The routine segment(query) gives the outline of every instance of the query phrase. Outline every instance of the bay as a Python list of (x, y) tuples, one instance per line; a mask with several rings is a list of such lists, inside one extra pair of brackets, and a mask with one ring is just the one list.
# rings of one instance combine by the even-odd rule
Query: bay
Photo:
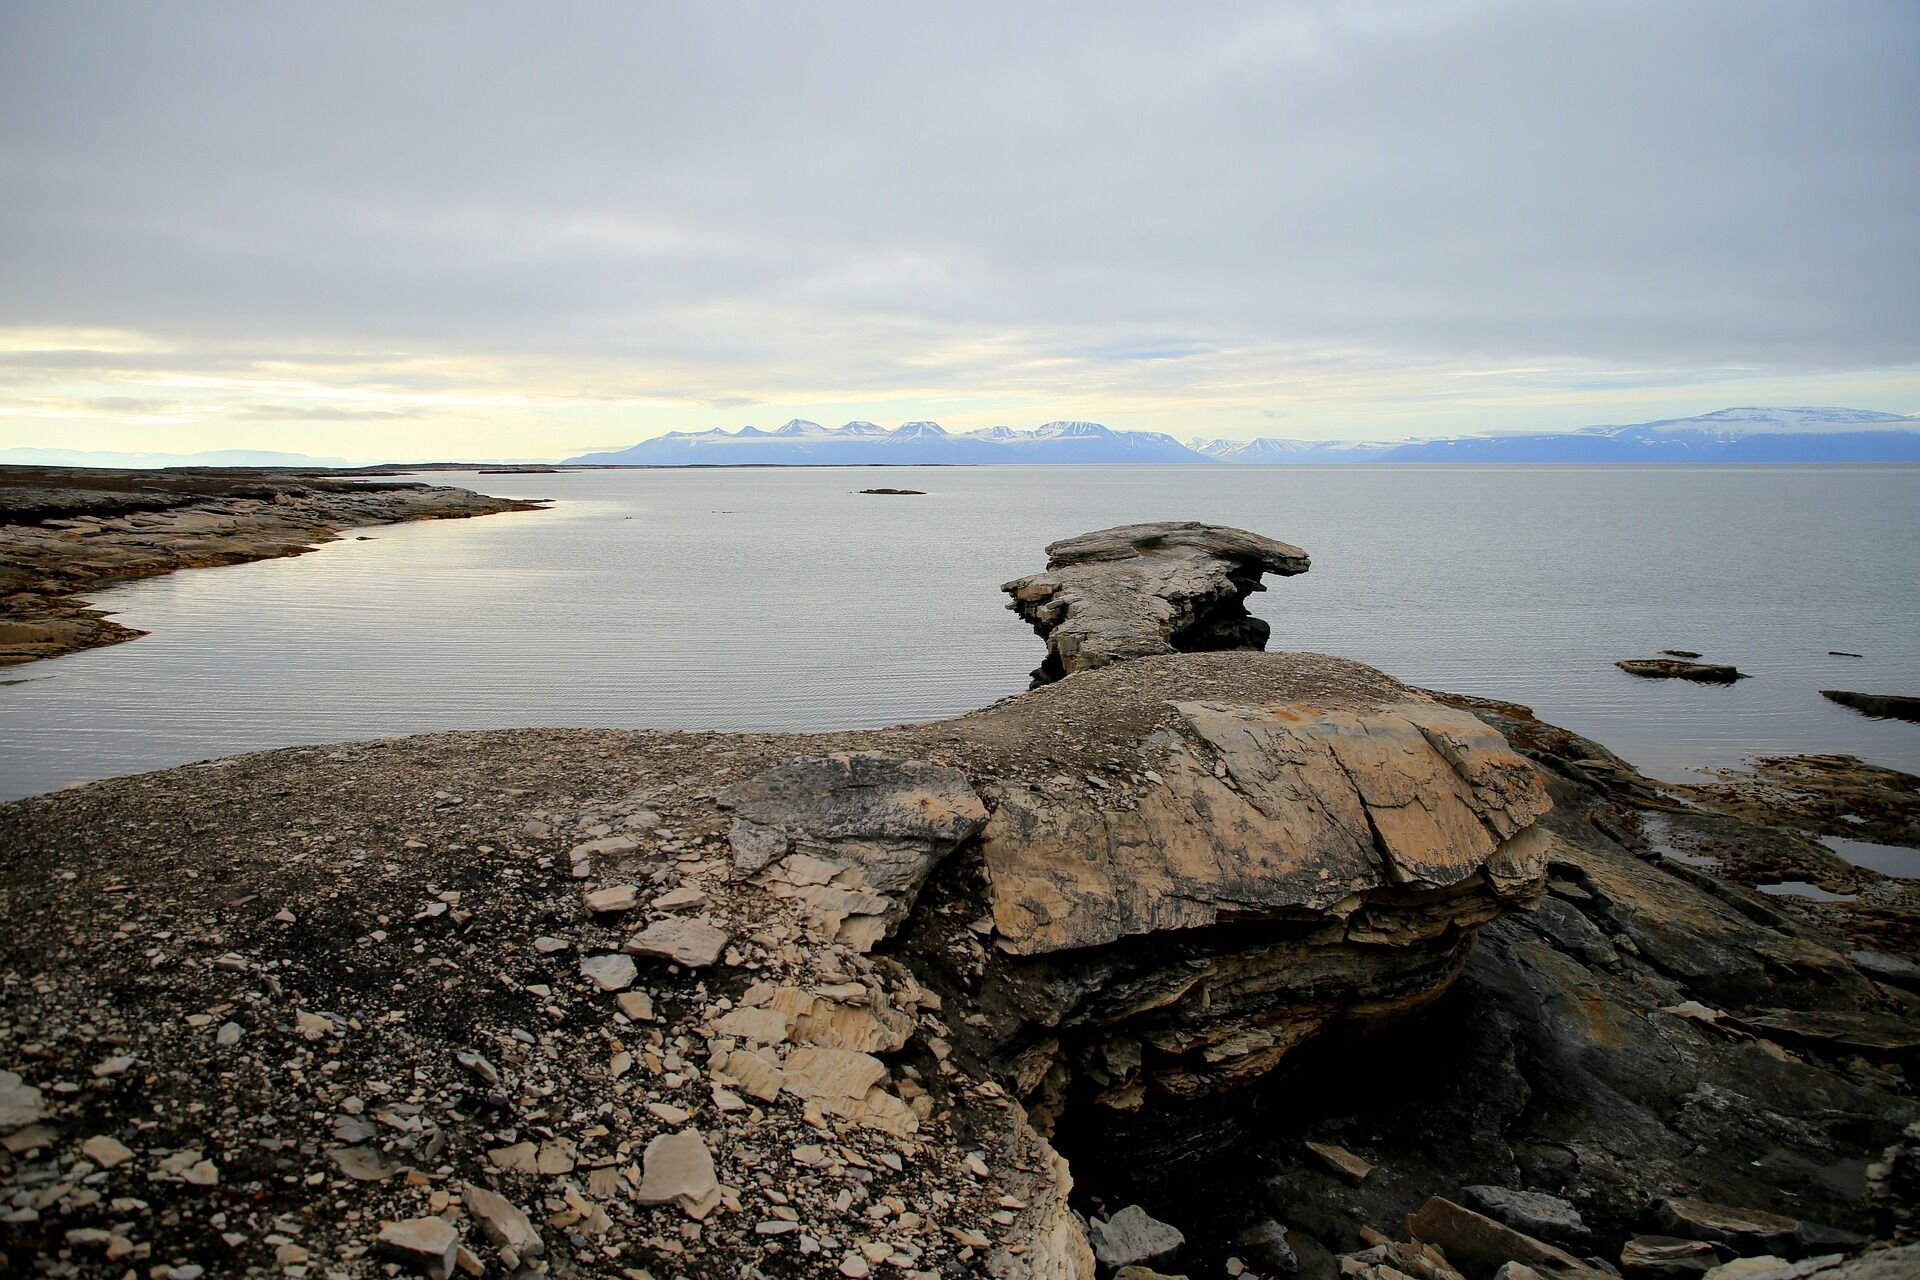
[[(555, 500), (550, 511), (362, 529), (305, 557), (175, 574), (101, 591), (93, 600), (149, 637), (1, 673), (0, 797), (261, 748), (450, 729), (556, 726), (810, 730), (882, 725), (954, 714), (1021, 691), (1043, 647), (1003, 606), (1000, 583), (1043, 566), (1047, 541), (1142, 519), (1194, 519), (1236, 525), (1302, 545), (1315, 565), (1250, 602), (1274, 627), (1272, 646), (1356, 657), (1415, 684), (1523, 702), (1661, 776), (1682, 778), (1758, 754), (1837, 751), (1920, 772), (1920, 725), (1872, 720), (1819, 698), (1819, 688), (1920, 692), (1920, 467), (1112, 467), (641, 470), (425, 477), (491, 493)], [(1694, 649), (1753, 675), (1730, 687), (1635, 679), (1611, 664), (1666, 648)], [(876, 485), (927, 490), (923, 497), (859, 495)]]

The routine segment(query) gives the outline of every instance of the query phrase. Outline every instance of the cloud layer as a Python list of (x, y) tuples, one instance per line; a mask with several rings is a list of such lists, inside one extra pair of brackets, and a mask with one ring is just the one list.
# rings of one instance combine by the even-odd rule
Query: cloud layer
[(14, 5), (0, 20), (0, 443), (104, 443), (113, 399), (199, 404), (180, 442), (353, 451), (358, 436), (539, 456), (676, 427), (791, 416), (941, 417), (963, 427), (1064, 415), (1211, 434), (1351, 434), (1619, 420), (1626, 404), (1703, 408), (1772, 388), (1920, 410), (1920, 79), (1920, 11), (1907, 2), (1553, 5), (1460, 0), (1423, 4), (922, 6)]

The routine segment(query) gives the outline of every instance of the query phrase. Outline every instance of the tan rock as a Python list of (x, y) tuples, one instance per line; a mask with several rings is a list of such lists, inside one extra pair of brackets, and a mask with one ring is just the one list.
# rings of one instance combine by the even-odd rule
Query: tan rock
[(703, 1219), (721, 1203), (721, 1193), (711, 1155), (703, 1136), (698, 1130), (688, 1129), (680, 1132), (656, 1137), (648, 1143), (643, 1156), (643, 1177), (634, 1197), (642, 1204), (675, 1203), (691, 1218)]
[(467, 1182), (462, 1189), (462, 1198), (468, 1210), (489, 1240), (498, 1247), (512, 1250), (521, 1257), (535, 1256), (545, 1252), (544, 1241), (525, 1212), (497, 1193)]
[(392, 1223), (382, 1228), (376, 1242), (380, 1251), (435, 1280), (446, 1280), (454, 1268), (459, 1244), (458, 1232), (444, 1218), (429, 1216)]
[(708, 967), (720, 959), (729, 941), (729, 934), (704, 920), (669, 919), (655, 922), (628, 940), (625, 946), (627, 952), (671, 961), (690, 968)]

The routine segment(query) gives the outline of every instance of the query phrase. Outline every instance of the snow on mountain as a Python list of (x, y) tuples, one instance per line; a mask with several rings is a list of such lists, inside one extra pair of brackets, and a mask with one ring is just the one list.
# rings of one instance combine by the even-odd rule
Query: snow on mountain
[(1694, 431), (1712, 432), (1729, 439), (1758, 434), (1805, 434), (1850, 433), (1880, 429), (1920, 430), (1920, 420), (1893, 413), (1837, 407), (1746, 407), (1733, 407), (1691, 417), (1616, 426), (1583, 427), (1581, 433), (1619, 435), (1628, 433), (1665, 435)]
[(1519, 463), (1644, 462), (1847, 462), (1920, 461), (1920, 419), (1890, 413), (1835, 407), (1735, 407), (1687, 418), (1550, 433), (1514, 433), (1394, 442), (1303, 440), (1264, 437), (1248, 440), (1194, 438), (1184, 444), (1165, 433), (1117, 430), (1089, 421), (1054, 421), (1028, 431), (1000, 425), (956, 435), (929, 421), (907, 422), (889, 431), (863, 421), (833, 429), (798, 418), (770, 433), (754, 428), (668, 433), (621, 451), (585, 455), (568, 461), (622, 465), (1117, 463), (1344, 464), (1377, 461)]

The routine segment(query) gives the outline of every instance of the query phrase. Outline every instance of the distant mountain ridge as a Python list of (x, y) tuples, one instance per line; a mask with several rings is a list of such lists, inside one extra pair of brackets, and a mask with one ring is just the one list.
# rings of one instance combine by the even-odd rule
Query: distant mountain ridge
[(0, 450), (0, 464), (21, 465), (150, 469), (188, 466), (211, 467), (348, 467), (348, 460), (336, 457), (314, 457), (297, 453), (242, 449), (218, 450), (189, 453), (78, 450), (55, 448), (13, 447)]
[(930, 421), (906, 422), (891, 430), (861, 420), (834, 429), (797, 418), (770, 432), (755, 427), (667, 433), (621, 450), (589, 453), (565, 460), (576, 465), (863, 465), (1120, 463), (1345, 464), (1372, 462), (1587, 463), (1709, 462), (1920, 462), (1920, 419), (1892, 413), (1837, 407), (1766, 407), (1746, 406), (1689, 417), (1623, 425), (1600, 425), (1562, 432), (1376, 442), (1298, 440), (1269, 437), (1247, 440), (1192, 438), (1184, 444), (1166, 433), (1118, 430), (1088, 421), (1055, 421), (1027, 431), (1002, 425), (955, 434)]
[(907, 422), (889, 431), (867, 422), (853, 422), (835, 430), (797, 418), (770, 432), (749, 426), (730, 432), (717, 428), (699, 432), (670, 432), (619, 451), (589, 453), (565, 460), (569, 463), (615, 465), (800, 465), (1092, 463), (1140, 462), (1205, 464), (1211, 461), (1162, 432), (1117, 431), (1092, 422), (1058, 421), (1026, 432), (1002, 425), (964, 433), (950, 433), (933, 421)]

